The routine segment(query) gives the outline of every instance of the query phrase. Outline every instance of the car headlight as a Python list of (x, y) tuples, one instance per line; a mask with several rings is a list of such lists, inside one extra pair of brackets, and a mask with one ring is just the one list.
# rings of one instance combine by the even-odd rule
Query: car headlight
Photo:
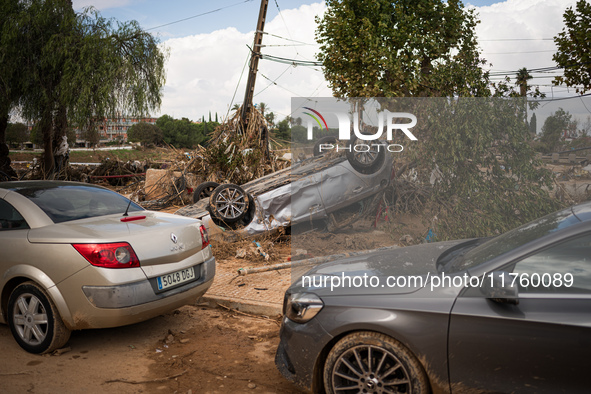
[(308, 293), (296, 293), (292, 294), (287, 294), (284, 307), (284, 315), (296, 323), (304, 323), (310, 320), (320, 312), (324, 305), (323, 301), (319, 297), (314, 294)]

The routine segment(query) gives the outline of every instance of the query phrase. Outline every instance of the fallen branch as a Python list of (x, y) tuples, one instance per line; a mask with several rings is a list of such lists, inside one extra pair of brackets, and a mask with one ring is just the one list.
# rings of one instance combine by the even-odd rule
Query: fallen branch
[(147, 174), (145, 173), (136, 173), (138, 174), (134, 174), (114, 175), (91, 175), (88, 177), (92, 178), (109, 179), (121, 178), (136, 177), (144, 176)]
[(223, 308), (225, 309), (247, 317), (266, 320), (271, 321), (278, 325), (280, 325), (280, 323), (273, 319), (266, 316), (259, 316), (239, 311), (223, 305), (217, 303), (218, 306)]
[(182, 372), (168, 377), (148, 380), (141, 380), (139, 381), (123, 379), (118, 379), (108, 380), (104, 382), (106, 383), (121, 383), (136, 384), (157, 383), (161, 383), (181, 376), (188, 372), (188, 370), (186, 370)]
[(5, 373), (0, 373), (0, 376), (6, 376), (23, 375), (29, 374), (32, 372), (28, 371), (24, 371), (24, 372)]
[(327, 256), (321, 256), (308, 259), (282, 263), (260, 267), (248, 268), (247, 269), (241, 268), (237, 270), (239, 275), (242, 276), (250, 274), (282, 269), (291, 268), (310, 265), (314, 265), (335, 260), (358, 256), (379, 251), (392, 250), (400, 247), (397, 245), (387, 247), (383, 247), (375, 249), (336, 254)]

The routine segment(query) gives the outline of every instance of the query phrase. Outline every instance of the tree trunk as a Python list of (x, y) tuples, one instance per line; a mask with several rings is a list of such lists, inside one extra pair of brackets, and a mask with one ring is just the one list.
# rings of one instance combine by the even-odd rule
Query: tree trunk
[(6, 132), (8, 124), (8, 115), (3, 113), (4, 114), (0, 114), (0, 143), (5, 143), (6, 141)]
[(44, 154), (43, 157), (43, 169), (44, 177), (47, 178), (53, 169), (54, 165), (53, 148), (53, 133), (51, 111), (46, 110), (43, 114), (40, 122), (39, 127), (43, 137)]
[(56, 115), (53, 123), (54, 127), (53, 138), (53, 147), (58, 147), (62, 141), (63, 136), (67, 135), (67, 125), (68, 127), (67, 118), (67, 114), (66, 110), (64, 106), (60, 104)]
[(8, 114), (1, 114), (0, 117), (0, 171), (12, 178), (17, 178), (17, 175), (11, 166), (11, 160), (9, 157), (9, 149), (5, 142), (6, 131), (8, 124)]

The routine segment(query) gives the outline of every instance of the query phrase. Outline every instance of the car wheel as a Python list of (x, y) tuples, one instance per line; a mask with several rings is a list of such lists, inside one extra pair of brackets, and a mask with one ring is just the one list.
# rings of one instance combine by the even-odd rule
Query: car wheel
[(326, 154), (326, 152), (324, 152), (320, 151), (320, 145), (325, 144), (336, 144), (337, 142), (337, 138), (333, 136), (326, 136), (321, 138), (314, 144), (313, 151), (313, 155), (314, 157), (319, 156)]
[(207, 198), (209, 198), (213, 192), (219, 185), (219, 183), (215, 182), (204, 182), (200, 184), (199, 184), (195, 190), (194, 189), (193, 198), (193, 203), (195, 203), (202, 199)]
[(216, 219), (224, 224), (233, 224), (239, 222), (246, 217), (249, 211), (250, 196), (239, 186), (234, 184), (222, 184), (216, 188), (212, 193), (209, 204), (209, 211), (213, 219)]
[(390, 392), (420, 394), (430, 393), (427, 376), (419, 362), (408, 349), (393, 339), (385, 335), (373, 332), (358, 332), (349, 335), (340, 340), (329, 353), (324, 367), (324, 383), (326, 392), (330, 394), (345, 392), (374, 393), (386, 393)]
[(18, 344), (26, 351), (37, 354), (50, 352), (65, 346), (70, 336), (70, 331), (65, 326), (54, 304), (41, 287), (33, 282), (25, 282), (16, 287), (11, 294), (8, 303), (8, 322), (12, 333)]
[[(376, 172), (382, 165), (384, 163), (386, 146), (382, 142), (378, 141), (373, 142), (373, 141), (366, 142), (356, 137), (354, 137), (349, 144), (347, 148), (346, 155), (347, 158), (352, 167), (357, 171), (366, 174), (370, 174)], [(354, 150), (356, 146), (362, 146), (363, 148), (358, 151)]]

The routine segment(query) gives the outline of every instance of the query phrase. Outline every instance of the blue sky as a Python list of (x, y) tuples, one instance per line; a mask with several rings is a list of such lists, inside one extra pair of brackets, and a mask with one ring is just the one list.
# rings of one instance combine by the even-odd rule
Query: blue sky
[[(260, 6), (260, 0), (218, 0), (214, 1), (176, 0), (163, 1), (159, 0), (74, 0), (74, 6), (78, 9), (90, 5), (100, 10), (102, 15), (106, 17), (113, 17), (119, 20), (137, 20), (144, 29), (153, 29), (160, 34), (162, 38), (178, 37), (211, 32), (227, 26), (234, 26), (238, 31), (245, 32), (251, 31), (255, 28)], [(315, 3), (318, 1), (284, 0), (269, 0), (267, 17), (270, 21), (279, 14), (279, 10), (295, 9), (302, 5)], [(476, 6), (487, 6), (502, 1), (496, 0), (471, 0), (464, 3)], [(159, 27), (173, 22), (178, 22), (167, 26)], [(180, 21), (187, 18), (191, 19)]]
[[(246, 80), (244, 68), (250, 54), (261, 0), (220, 0), (214, 1), (192, 0), (73, 0), (75, 10), (90, 5), (98, 9), (102, 15), (124, 21), (133, 19), (159, 37), (163, 47), (169, 52), (162, 108), (152, 115), (168, 114), (176, 118), (186, 117), (195, 121), (210, 112), (225, 116), (233, 104), (242, 103)], [(552, 56), (555, 50), (552, 38), (563, 29), (562, 14), (567, 7), (575, 4), (576, 0), (471, 0), (464, 3), (474, 8), (481, 22), (476, 28), (482, 57), (493, 65), (487, 65), (498, 81), (508, 75), (513, 78), (516, 71), (524, 66), (530, 69), (553, 66)], [(315, 41), (315, 19), (324, 13), (326, 6), (321, 0), (269, 0), (265, 33), (263, 54), (301, 60), (315, 60), (319, 47)], [(293, 66), (264, 60), (259, 63), (254, 102), (264, 102), (281, 119), (290, 114), (290, 97), (328, 97), (332, 95), (319, 67)], [(551, 81), (557, 72), (535, 74), (534, 82), (551, 98), (574, 94), (573, 89), (552, 86)]]

